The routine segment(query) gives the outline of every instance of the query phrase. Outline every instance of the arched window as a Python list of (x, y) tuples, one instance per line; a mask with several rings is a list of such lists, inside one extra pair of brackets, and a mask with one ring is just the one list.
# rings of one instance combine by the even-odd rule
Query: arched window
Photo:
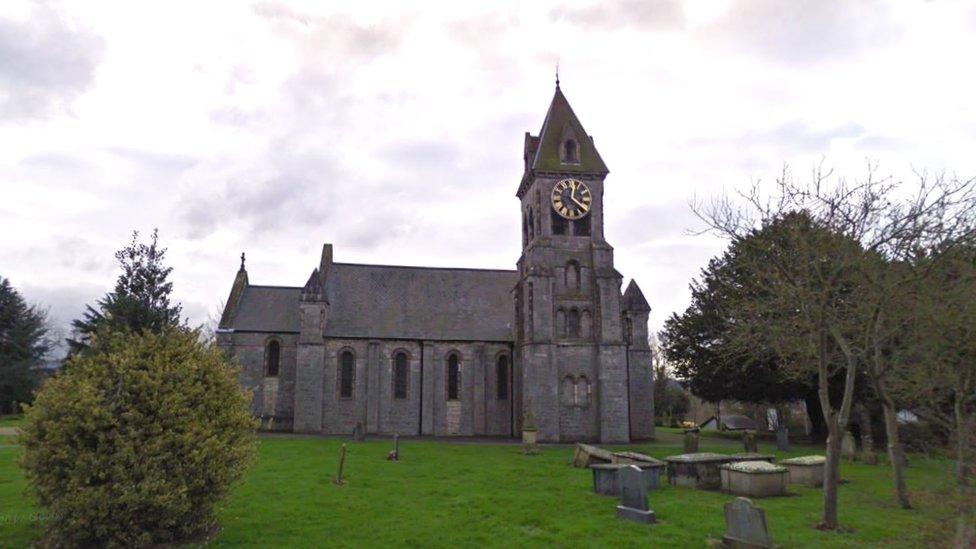
[(580, 337), (587, 338), (591, 336), (592, 324), (592, 319), (591, 314), (588, 310), (584, 309), (581, 314), (580, 325)]
[(394, 383), (394, 398), (399, 399), (403, 399), (407, 398), (408, 379), (408, 357), (405, 352), (401, 351), (395, 354), (394, 359), (393, 377)]
[(353, 392), (355, 371), (354, 364), (354, 356), (351, 351), (347, 350), (340, 353), (339, 382), (339, 392), (341, 398), (352, 398)]
[(567, 220), (554, 211), (554, 209), (550, 209), (551, 215), (551, 220), (552, 234), (559, 235), (563, 235), (567, 234), (568, 227)]
[(591, 388), (588, 379), (584, 374), (577, 380), (576, 387), (576, 405), (584, 408), (589, 406)]
[(571, 139), (567, 139), (564, 144), (564, 161), (566, 162), (573, 163), (578, 162), (577, 155), (577, 145), (575, 141)]
[(528, 214), (529, 240), (534, 238), (536, 233), (533, 213), (530, 207)]
[(558, 338), (566, 338), (566, 317), (565, 310), (561, 307), (557, 309), (556, 318), (556, 334)]
[(568, 337), (572, 339), (579, 338), (580, 332), (580, 326), (579, 313), (577, 309), (573, 308), (569, 312), (567, 316), (567, 327)]
[(633, 344), (633, 320), (628, 316), (625, 320), (625, 340), (628, 345)]
[(279, 375), (280, 365), (280, 341), (273, 339), (267, 342), (265, 358), (266, 360), (265, 375), (269, 377), (276, 377)]
[(575, 236), (591, 236), (591, 216), (587, 216), (573, 221), (573, 230)]
[(459, 359), (457, 354), (452, 353), (448, 358), (447, 365), (447, 400), (457, 400), (459, 397), (460, 372)]
[(570, 261), (566, 264), (565, 271), (565, 278), (564, 280), (566, 289), (577, 291), (580, 289), (580, 267), (578, 263), (574, 261)]
[(496, 365), (496, 380), (497, 400), (507, 400), (509, 391), (509, 361), (507, 355), (500, 355), (497, 360)]

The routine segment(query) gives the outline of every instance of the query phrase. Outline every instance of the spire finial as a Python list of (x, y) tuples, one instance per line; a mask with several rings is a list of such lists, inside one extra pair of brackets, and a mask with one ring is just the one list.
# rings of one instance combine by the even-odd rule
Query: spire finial
[(245, 269), (245, 254), (246, 253), (242, 252), (241, 257), (241, 263), (240, 270), (244, 271)]
[(560, 85), (559, 74), (559, 64), (557, 60), (556, 66), (555, 77), (556, 88), (559, 89)]

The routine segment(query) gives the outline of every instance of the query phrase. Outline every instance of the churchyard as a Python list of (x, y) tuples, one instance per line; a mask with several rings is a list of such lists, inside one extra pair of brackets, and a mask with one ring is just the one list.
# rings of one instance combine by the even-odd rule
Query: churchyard
[[(590, 470), (572, 467), (573, 445), (542, 445), (538, 454), (524, 456), (520, 444), (401, 439), (399, 461), (388, 460), (393, 441), (386, 439), (353, 440), (292, 435), (261, 435), (255, 462), (219, 509), (220, 532), (210, 546), (485, 546), (628, 546), (647, 545), (683, 547), (718, 545), (725, 531), (724, 507), (736, 497), (722, 492), (670, 486), (663, 476), (659, 487), (648, 491), (648, 502), (657, 522), (644, 524), (617, 518), (618, 497), (595, 494)], [(786, 547), (924, 547), (945, 545), (953, 532), (949, 460), (912, 455), (908, 481), (917, 509), (899, 509), (892, 498), (890, 467), (844, 462), (840, 492), (841, 531), (815, 530), (820, 514), (821, 490), (790, 484), (787, 496), (752, 499), (764, 512), (774, 545)], [(25, 480), (15, 461), (20, 451), (12, 436), (0, 436), (0, 547), (23, 547), (39, 536), (42, 515), (25, 494)], [(657, 442), (607, 449), (639, 451), (660, 459), (685, 451), (679, 431), (661, 428)], [(735, 437), (702, 436), (699, 451), (731, 454), (743, 451), (741, 440)], [(794, 444), (791, 453), (777, 452), (772, 440), (760, 440), (758, 450), (781, 459), (823, 452), (822, 448)], [(345, 485), (335, 485), (340, 445), (346, 444)]]

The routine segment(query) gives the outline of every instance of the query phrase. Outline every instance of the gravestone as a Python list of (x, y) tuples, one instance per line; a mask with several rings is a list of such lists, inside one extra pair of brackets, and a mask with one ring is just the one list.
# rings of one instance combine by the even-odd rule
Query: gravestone
[(345, 484), (344, 473), (344, 465), (346, 453), (346, 445), (343, 443), (340, 448), (340, 454), (339, 459), (338, 470), (337, 475), (334, 481), (335, 484), (340, 486)]
[(758, 453), (758, 446), (755, 433), (747, 431), (748, 432), (743, 433), (743, 440), (744, 452), (749, 453)]
[(361, 422), (357, 422), (353, 430), (352, 435), (352, 440), (359, 442), (365, 440), (365, 431), (363, 426)]
[(596, 463), (610, 463), (614, 461), (614, 455), (609, 451), (590, 445), (581, 443), (577, 443), (575, 449), (573, 459), (573, 466), (579, 468), (585, 468)]
[(845, 431), (842, 439), (841, 450), (841, 454), (843, 458), (849, 461), (854, 461), (856, 454), (856, 445), (854, 437), (849, 431)]
[(684, 439), (684, 454), (698, 453), (699, 443), (699, 435), (697, 429), (685, 430)]
[(621, 505), (617, 505), (617, 517), (623, 519), (646, 524), (655, 523), (654, 511), (650, 510), (647, 499), (647, 488), (641, 469), (633, 465), (622, 468), (618, 473), (619, 477), (621, 496)]
[(738, 497), (732, 502), (725, 504), (724, 510), (726, 525), (726, 532), (723, 538), (723, 547), (730, 548), (772, 548), (772, 542), (767, 526), (764, 511), (757, 507), (753, 506), (751, 501), (746, 498)]
[(398, 461), (399, 457), (399, 453), (398, 449), (399, 445), (399, 435), (396, 433), (394, 433), (393, 438), (393, 449), (388, 455), (387, 459), (391, 461)]
[(789, 429), (785, 425), (778, 428), (776, 432), (776, 438), (777, 450), (785, 452), (790, 452), (791, 448), (789, 438)]

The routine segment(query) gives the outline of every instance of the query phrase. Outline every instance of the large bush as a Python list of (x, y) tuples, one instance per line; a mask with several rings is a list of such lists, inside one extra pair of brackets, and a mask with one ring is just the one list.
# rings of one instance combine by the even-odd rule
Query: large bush
[(216, 526), (214, 504), (225, 497), (232, 483), (241, 477), (252, 452), (255, 423), (248, 410), (249, 396), (238, 385), (237, 372), (215, 347), (199, 342), (195, 333), (174, 328), (161, 334), (103, 336), (96, 352), (71, 358), (67, 369), (47, 381), (26, 413), (27, 421), (20, 438), (24, 449), (21, 463), (33, 492), (49, 518), (44, 544), (54, 546), (140, 546), (184, 540), (206, 534)]

